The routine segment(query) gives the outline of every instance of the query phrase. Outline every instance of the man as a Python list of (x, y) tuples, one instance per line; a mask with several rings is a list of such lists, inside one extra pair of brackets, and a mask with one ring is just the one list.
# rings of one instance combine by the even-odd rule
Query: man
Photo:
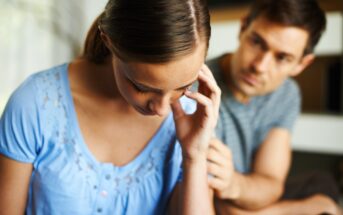
[[(248, 16), (242, 20), (239, 38), (240, 45), (237, 51), (209, 61), (208, 64), (222, 90), (222, 102), (220, 110), (220, 118), (216, 131), (218, 140), (212, 141), (208, 156), (208, 171), (211, 176), (209, 182), (215, 193), (215, 204), (218, 214), (318, 214), (322, 213), (337, 214), (338, 208), (335, 202), (337, 192), (336, 187), (331, 184), (331, 180), (324, 177), (317, 179), (329, 181), (322, 190), (334, 190), (327, 194), (319, 189), (309, 192), (304, 188), (295, 195), (284, 191), (285, 182), (291, 164), (291, 132), (294, 122), (300, 111), (300, 96), (298, 88), (294, 81), (289, 78), (300, 74), (314, 59), (313, 49), (317, 44), (326, 25), (325, 14), (314, 0), (259, 0), (254, 3)], [(301, 186), (309, 185), (317, 176), (312, 174)]]

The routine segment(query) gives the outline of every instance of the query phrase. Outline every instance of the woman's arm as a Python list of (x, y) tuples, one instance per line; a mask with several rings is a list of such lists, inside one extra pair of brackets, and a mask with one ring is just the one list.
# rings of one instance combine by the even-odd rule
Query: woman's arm
[[(183, 200), (183, 199), (180, 192), (182, 191), (182, 183), (178, 183), (173, 191), (168, 207), (168, 215), (179, 215), (181, 210), (180, 206)], [(209, 201), (212, 202), (214, 201), (214, 193), (213, 189), (210, 189), (209, 192)], [(211, 209), (210, 215), (214, 215), (215, 213), (215, 208), (214, 204), (215, 203), (211, 204)], [(202, 194), (202, 198), (204, 195), (205, 194)]]
[(185, 95), (197, 102), (197, 109), (195, 113), (191, 115), (185, 114), (179, 101), (172, 104), (177, 137), (180, 142), (182, 148), (183, 164), (183, 178), (177, 192), (173, 197), (179, 199), (176, 201), (171, 202), (177, 202), (180, 214), (188, 215), (189, 214), (213, 214), (213, 201), (210, 194), (210, 190), (208, 182), (207, 165), (207, 154), (210, 141), (214, 134), (214, 129), (217, 122), (220, 100), (220, 96), (221, 92), (210, 70), (204, 65), (198, 75), (199, 87), (198, 92), (185, 91)]
[(206, 214), (210, 215), (215, 213), (214, 207), (212, 203), (213, 201), (213, 194), (212, 190), (210, 190), (207, 179), (207, 166), (206, 161), (200, 160), (202, 161), (196, 161), (198, 163), (193, 163), (194, 161), (187, 161), (183, 162), (183, 168), (184, 172), (183, 176), (183, 180), (181, 184), (181, 191), (179, 197), (181, 199), (182, 213), (180, 214), (200, 214)]
[(23, 215), (25, 211), (29, 187), (30, 178), (32, 173), (32, 164), (27, 163), (23, 163), (12, 160), (0, 154), (0, 215)]

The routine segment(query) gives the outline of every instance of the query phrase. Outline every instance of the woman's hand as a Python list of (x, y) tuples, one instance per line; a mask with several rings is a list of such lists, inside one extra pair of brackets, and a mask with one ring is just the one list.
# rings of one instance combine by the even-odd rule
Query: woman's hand
[(216, 125), (218, 116), (220, 102), (221, 92), (211, 72), (207, 66), (203, 64), (198, 77), (199, 85), (198, 92), (185, 91), (185, 95), (197, 102), (197, 109), (195, 113), (191, 115), (187, 115), (183, 110), (179, 101), (177, 101), (171, 105), (173, 111), (176, 128), (176, 133), (181, 145), (184, 159), (196, 160), (200, 156), (206, 159), (207, 151), (209, 146), (210, 140), (214, 135), (214, 129)]

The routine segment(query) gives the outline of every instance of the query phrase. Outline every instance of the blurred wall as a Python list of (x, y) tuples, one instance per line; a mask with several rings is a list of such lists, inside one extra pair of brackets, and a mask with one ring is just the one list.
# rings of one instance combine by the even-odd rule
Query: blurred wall
[(47, 1), (37, 0), (0, 0), (0, 100), (0, 115), (7, 100), (12, 91), (26, 78), (33, 73), (50, 67), (59, 64), (70, 61), (80, 53), (87, 31), (95, 17), (100, 13), (108, 0), (80, 0), (76, 1), (62, 0), (51, 0)]

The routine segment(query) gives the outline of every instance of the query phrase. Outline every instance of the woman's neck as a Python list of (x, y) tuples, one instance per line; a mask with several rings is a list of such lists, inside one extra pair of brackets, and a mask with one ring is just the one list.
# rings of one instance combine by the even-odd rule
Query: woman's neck
[(74, 79), (74, 88), (80, 92), (98, 97), (101, 97), (109, 99), (115, 99), (121, 97), (116, 85), (112, 64), (112, 62), (107, 60), (103, 63), (99, 64), (96, 64), (87, 60), (79, 58), (72, 62), (70, 68), (71, 72), (69, 73), (73, 81)]

